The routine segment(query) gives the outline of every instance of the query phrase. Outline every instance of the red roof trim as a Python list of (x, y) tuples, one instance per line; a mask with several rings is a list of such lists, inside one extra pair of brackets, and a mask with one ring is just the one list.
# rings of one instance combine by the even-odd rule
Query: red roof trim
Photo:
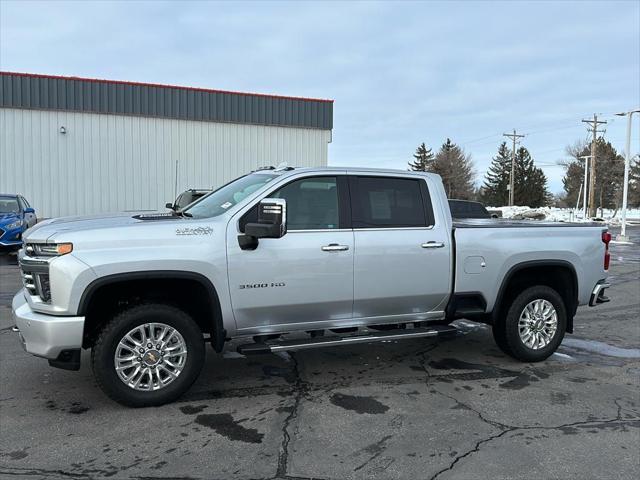
[(308, 101), (324, 102), (333, 103), (333, 99), (323, 99), (303, 97), (285, 96), (281, 95), (231, 91), (215, 89), (211, 89), (161, 84), (101, 79), (78, 77), (28, 73), (18, 72), (0, 71), (0, 75), (10, 76), (11, 75), (25, 77), (69, 80), (73, 80), (112, 84), (123, 85), (137, 86), (156, 87), (183, 90), (197, 91), (211, 93), (220, 93), (273, 98)]

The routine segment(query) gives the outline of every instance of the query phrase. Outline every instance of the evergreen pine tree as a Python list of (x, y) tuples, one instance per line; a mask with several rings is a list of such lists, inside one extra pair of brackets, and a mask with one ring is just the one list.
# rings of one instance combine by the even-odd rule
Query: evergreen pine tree
[(486, 205), (493, 206), (508, 206), (509, 196), (508, 186), (510, 182), (511, 156), (511, 152), (504, 141), (499, 147), (497, 155), (493, 158), (490, 166), (485, 176), (485, 180), (482, 189), (481, 201)]
[(533, 159), (528, 151), (525, 147), (521, 147), (516, 151), (515, 162), (514, 203), (517, 205), (535, 208), (548, 205), (551, 200), (551, 196), (547, 189), (547, 181), (546, 176), (542, 170), (535, 166)]
[(441, 176), (448, 198), (455, 199), (462, 199), (467, 200), (475, 197), (473, 163), (470, 156), (465, 154), (463, 150), (448, 138), (436, 155), (431, 169), (428, 170)]
[(629, 171), (629, 180), (628, 203), (629, 208), (640, 208), (640, 158), (636, 158), (638, 159), (632, 160)]
[(432, 153), (432, 149), (426, 147), (424, 141), (417, 149), (414, 155), (415, 161), (409, 163), (409, 170), (414, 171), (426, 172), (430, 171), (434, 158), (434, 154)]
[[(622, 201), (622, 189), (624, 170), (624, 160), (610, 143), (601, 137), (596, 140), (596, 156), (595, 199), (597, 208), (620, 208)], [(565, 175), (563, 179), (563, 185), (568, 203), (574, 206), (584, 178), (584, 160), (579, 157), (591, 155), (590, 146), (587, 142), (574, 147), (568, 147), (568, 153), (574, 158), (565, 164)]]

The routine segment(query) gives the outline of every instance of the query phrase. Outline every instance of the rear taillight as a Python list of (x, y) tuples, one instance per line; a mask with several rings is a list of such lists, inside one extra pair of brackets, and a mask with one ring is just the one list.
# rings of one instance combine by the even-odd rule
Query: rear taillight
[(612, 234), (606, 231), (605, 231), (603, 232), (602, 233), (602, 241), (605, 245), (604, 266), (604, 270), (608, 270), (609, 268), (610, 261), (609, 244), (612, 238)]

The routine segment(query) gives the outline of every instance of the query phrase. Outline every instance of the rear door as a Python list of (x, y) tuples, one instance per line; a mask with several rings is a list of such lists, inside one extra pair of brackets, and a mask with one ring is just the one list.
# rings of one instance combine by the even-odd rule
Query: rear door
[(354, 267), (354, 318), (369, 319), (373, 322), (379, 322), (382, 317), (392, 317), (388, 320), (421, 320), (441, 317), (448, 299), (451, 285), (450, 257), (451, 253), (450, 234), (445, 224), (436, 224), (426, 180), (415, 176), (353, 175), (350, 179), (355, 250)]
[(352, 318), (353, 291), (353, 232), (349, 227), (348, 185), (345, 175), (323, 175), (294, 179), (268, 196), (286, 199), (287, 234), (277, 239), (260, 239), (258, 247), (252, 251), (239, 249), (237, 234), (243, 231), (243, 225), (257, 219), (255, 207), (243, 214), (239, 222), (229, 223), (227, 239), (228, 251), (228, 267), (231, 297), (237, 328), (252, 333), (338, 326), (343, 322)]

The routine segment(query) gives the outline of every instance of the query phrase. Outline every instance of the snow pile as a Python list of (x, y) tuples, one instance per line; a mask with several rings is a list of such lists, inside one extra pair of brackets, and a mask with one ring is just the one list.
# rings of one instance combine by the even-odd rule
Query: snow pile
[[(568, 208), (545, 207), (535, 208), (531, 208), (527, 206), (505, 206), (501, 207), (487, 207), (488, 210), (500, 210), (502, 213), (502, 218), (513, 219), (538, 220), (554, 222), (590, 222), (595, 220), (604, 222), (611, 225), (621, 225), (621, 211), (610, 209), (598, 210), (598, 217), (584, 219), (580, 209), (577, 213), (574, 209)], [(627, 209), (627, 224), (640, 224), (640, 209)]]

